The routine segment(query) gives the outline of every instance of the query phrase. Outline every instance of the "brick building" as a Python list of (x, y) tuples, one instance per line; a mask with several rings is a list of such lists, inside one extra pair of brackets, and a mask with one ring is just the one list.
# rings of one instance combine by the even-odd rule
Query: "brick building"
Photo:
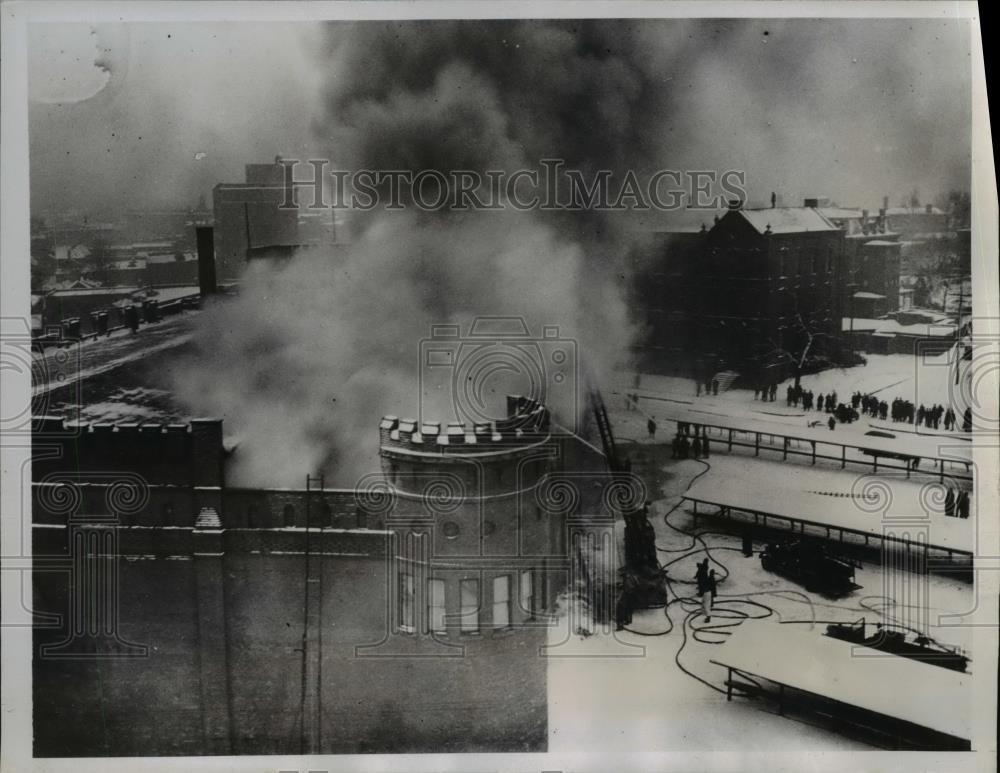
[[(507, 419), (483, 425), (441, 425), (386, 418), (379, 428), (383, 467), (353, 489), (327, 489), (314, 479), (301, 489), (247, 489), (228, 486), (226, 470), (240, 450), (223, 448), (221, 420), (204, 419), (185, 425), (87, 425), (40, 418), (35, 424), (32, 497), (35, 611), (62, 619), (34, 630), (35, 756), (97, 756), (308, 753), (544, 751), (547, 739), (546, 644), (556, 594), (574, 581), (570, 549), (582, 534), (607, 541), (608, 519), (602, 515), (608, 484), (603, 458), (573, 437), (550, 430), (547, 409), (523, 398), (511, 398)], [(102, 616), (96, 629), (78, 619), (80, 610)], [(90, 609), (91, 598), (112, 598), (112, 605)], [(557, 496), (555, 485), (574, 488), (577, 496)]]
[[(839, 355), (840, 315), (845, 277), (844, 232), (813, 207), (746, 209), (734, 205), (709, 229), (679, 239), (637, 277), (637, 286), (648, 284), (651, 276), (659, 276), (659, 287), (651, 293), (636, 289), (637, 305), (648, 327), (643, 346), (649, 359), (680, 357), (680, 372), (697, 376), (732, 368), (750, 380), (774, 378), (788, 374), (807, 347), (809, 357), (835, 357)], [(660, 369), (672, 369), (665, 361)]]
[(274, 164), (250, 164), (245, 166), (245, 183), (219, 183), (213, 190), (213, 198), (217, 273), (220, 280), (235, 279), (242, 273), (251, 250), (266, 248), (288, 249), (300, 243), (297, 208), (283, 208), (286, 192), (284, 187), (285, 169), (277, 160)]

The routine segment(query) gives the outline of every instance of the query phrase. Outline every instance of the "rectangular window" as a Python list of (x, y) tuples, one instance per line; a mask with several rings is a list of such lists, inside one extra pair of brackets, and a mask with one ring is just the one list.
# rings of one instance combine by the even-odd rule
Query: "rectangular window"
[(503, 575), (493, 578), (493, 615), (492, 620), (494, 628), (505, 628), (511, 626), (511, 614), (510, 575)]
[(445, 614), (446, 614), (445, 601), (445, 582), (441, 579), (430, 579), (428, 582), (428, 618), (430, 631), (434, 633), (446, 633)]
[(399, 580), (398, 589), (399, 594), (398, 603), (398, 618), (400, 630), (409, 633), (414, 632), (414, 579), (412, 574), (400, 572), (398, 576)]
[(522, 611), (530, 616), (534, 615), (533, 576), (531, 570), (521, 571), (520, 580), (520, 603)]
[(460, 581), (461, 610), (461, 632), (466, 633), (475, 633), (479, 631), (479, 581), (475, 579), (468, 579)]

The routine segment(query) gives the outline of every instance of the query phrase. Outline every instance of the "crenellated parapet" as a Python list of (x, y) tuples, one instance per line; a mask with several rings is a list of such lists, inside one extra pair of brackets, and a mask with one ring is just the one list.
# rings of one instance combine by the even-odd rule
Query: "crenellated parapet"
[(44, 416), (33, 419), (35, 459), (33, 466), (34, 479), (55, 471), (85, 473), (89, 476), (126, 470), (140, 475), (151, 483), (204, 486), (221, 486), (223, 482), (223, 465), (224, 457), (222, 420), (213, 418), (194, 419), (187, 423), (115, 423), (68, 421), (60, 417)]
[(450, 422), (445, 424), (435, 421), (419, 422), (415, 419), (384, 416), (379, 426), (381, 448), (383, 452), (425, 452), (468, 456), (512, 450), (545, 441), (549, 437), (550, 417), (548, 409), (537, 401), (519, 396), (507, 396), (507, 418), (489, 422)]

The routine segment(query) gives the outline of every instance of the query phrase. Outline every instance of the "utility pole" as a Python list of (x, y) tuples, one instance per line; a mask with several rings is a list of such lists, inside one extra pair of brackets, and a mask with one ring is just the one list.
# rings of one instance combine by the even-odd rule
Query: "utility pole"
[(324, 488), (324, 475), (306, 477), (305, 526), (303, 624), (301, 639), (302, 662), (301, 667), (300, 728), (300, 754), (317, 754), (321, 752), (322, 738), (322, 606), (323, 602), (322, 583), (322, 549), (319, 555), (314, 557), (310, 539), (310, 532), (313, 518), (311, 504), (313, 488), (317, 483), (321, 493)]
[(964, 301), (964, 276), (960, 280), (960, 287), (958, 307), (956, 318), (955, 349), (956, 353), (955, 384), (958, 385), (960, 378), (960, 363), (962, 359), (961, 346), (962, 314), (962, 309)]

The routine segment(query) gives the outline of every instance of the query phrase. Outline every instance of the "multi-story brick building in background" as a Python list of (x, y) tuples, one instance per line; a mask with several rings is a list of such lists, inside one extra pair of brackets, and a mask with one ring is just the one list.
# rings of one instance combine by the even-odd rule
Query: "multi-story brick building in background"
[[(736, 203), (711, 226), (698, 233), (665, 237), (664, 250), (636, 282), (656, 289), (640, 291), (638, 296), (648, 324), (644, 353), (648, 366), (698, 376), (727, 368), (752, 380), (775, 378), (791, 372), (805, 351), (810, 357), (835, 357), (839, 354), (840, 317), (845, 276), (844, 232), (812, 206), (792, 208), (746, 209)], [(658, 281), (647, 282), (651, 274)]]
[(272, 164), (247, 164), (245, 168), (245, 183), (218, 183), (213, 190), (217, 274), (220, 280), (236, 279), (242, 273), (253, 250), (283, 253), (291, 251), (300, 244), (298, 209), (281, 206), (286, 199), (285, 180), (285, 167), (277, 160)]

